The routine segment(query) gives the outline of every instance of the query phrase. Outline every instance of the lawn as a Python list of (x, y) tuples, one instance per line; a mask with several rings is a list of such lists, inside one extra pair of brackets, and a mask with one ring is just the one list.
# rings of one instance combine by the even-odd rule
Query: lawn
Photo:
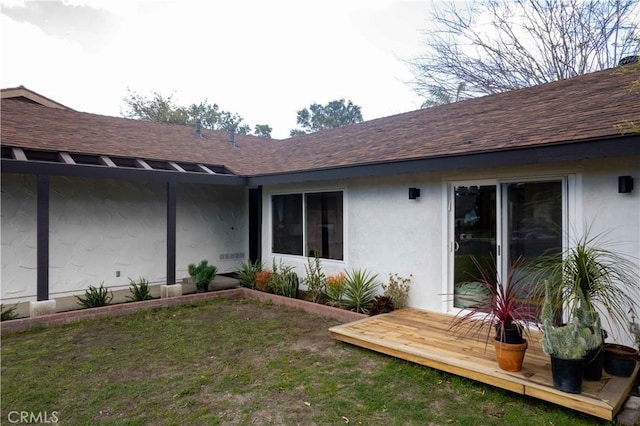
[(141, 312), (126, 316), (59, 326), (2, 336), (1, 359), (2, 423), (10, 424), (20, 412), (32, 413), (64, 425), (219, 425), (251, 424), (264, 425), (361, 425), (595, 425), (603, 422), (571, 411), (434, 370), (335, 341), (329, 337), (328, 328), (338, 323), (334, 320), (293, 309), (255, 301), (216, 298), (206, 302)]

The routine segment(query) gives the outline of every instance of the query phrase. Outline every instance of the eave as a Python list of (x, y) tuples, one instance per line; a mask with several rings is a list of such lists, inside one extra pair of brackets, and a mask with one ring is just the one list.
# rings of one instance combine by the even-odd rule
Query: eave
[(525, 147), (495, 151), (471, 153), (460, 155), (385, 162), (312, 170), (263, 175), (258, 174), (248, 177), (248, 185), (252, 187), (290, 183), (297, 183), (372, 177), (416, 173), (433, 172), (519, 165), (546, 164), (558, 162), (600, 158), (640, 155), (640, 135), (628, 135), (615, 138), (530, 147)]

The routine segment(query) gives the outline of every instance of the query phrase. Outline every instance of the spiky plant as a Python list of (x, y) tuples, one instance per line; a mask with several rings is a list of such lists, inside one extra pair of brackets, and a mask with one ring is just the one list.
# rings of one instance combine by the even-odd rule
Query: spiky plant
[(363, 313), (368, 313), (378, 288), (380, 284), (377, 280), (377, 274), (372, 275), (366, 270), (357, 269), (346, 273), (344, 297), (344, 303), (346, 308)]

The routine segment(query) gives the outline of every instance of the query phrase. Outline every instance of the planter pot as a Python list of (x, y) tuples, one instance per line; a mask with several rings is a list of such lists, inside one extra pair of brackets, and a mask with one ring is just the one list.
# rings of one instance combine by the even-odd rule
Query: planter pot
[(521, 371), (526, 350), (528, 346), (528, 342), (523, 339), (523, 343), (516, 344), (504, 343), (494, 338), (494, 346), (496, 351), (496, 355), (499, 367), (503, 370), (513, 372)]
[(624, 377), (630, 377), (635, 369), (639, 351), (634, 348), (617, 344), (607, 343), (604, 346), (604, 368), (606, 372), (612, 375)]
[(604, 365), (604, 350), (602, 346), (591, 350), (586, 353), (583, 366), (583, 379), (589, 381), (599, 381), (602, 377), (602, 373)]
[(196, 292), (199, 293), (208, 292), (209, 283), (206, 283), (202, 284), (196, 284)]
[(522, 330), (515, 326), (511, 326), (504, 329), (496, 323), (495, 330), (496, 328), (496, 339), (504, 343), (513, 344), (521, 344), (525, 341), (522, 336)]
[(550, 356), (551, 360), (552, 374), (553, 384), (554, 388), (564, 392), (576, 394), (581, 393), (581, 389), (583, 377), (583, 359), (566, 359), (553, 356)]

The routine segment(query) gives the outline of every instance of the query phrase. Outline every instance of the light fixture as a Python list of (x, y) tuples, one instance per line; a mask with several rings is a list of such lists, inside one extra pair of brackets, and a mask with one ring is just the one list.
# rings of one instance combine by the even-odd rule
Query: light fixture
[(618, 192), (621, 193), (631, 193), (633, 189), (633, 180), (632, 176), (619, 176), (618, 179)]
[(412, 200), (414, 200), (420, 197), (420, 189), (418, 188), (413, 188), (413, 187), (408, 189), (408, 198)]

